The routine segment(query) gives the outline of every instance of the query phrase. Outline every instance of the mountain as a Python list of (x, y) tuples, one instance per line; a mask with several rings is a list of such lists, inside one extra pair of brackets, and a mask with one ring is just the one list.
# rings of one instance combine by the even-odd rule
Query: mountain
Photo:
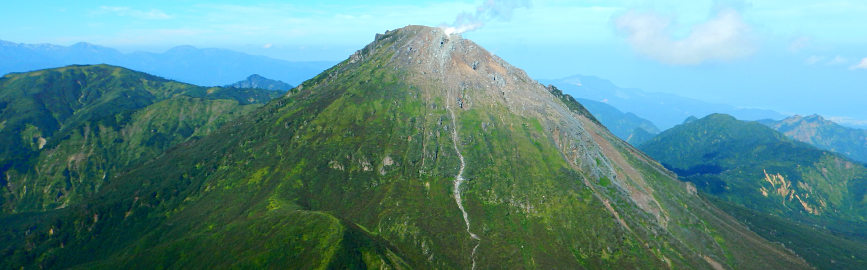
[(768, 120), (758, 121), (767, 126), (784, 134), (788, 137), (796, 140), (810, 144), (818, 148), (839, 153), (859, 162), (867, 163), (867, 130), (845, 127), (822, 117), (818, 115), (813, 115), (804, 117), (797, 115), (778, 121)]
[(278, 80), (273, 80), (265, 78), (257, 74), (250, 75), (246, 80), (239, 81), (233, 84), (227, 85), (224, 87), (245, 88), (255, 88), (269, 90), (288, 91), (295, 87)]
[(257, 89), (207, 88), (180, 83), (114, 66), (99, 65), (95, 66), (74, 66), (23, 73), (8, 74), (0, 79), (0, 154), (0, 172), (4, 176), (0, 184), (0, 209), (6, 213), (48, 210), (65, 207), (88, 197), (127, 169), (150, 160), (177, 145), (211, 133), (223, 124), (249, 112), (280, 94), (275, 92)]
[[(639, 148), (677, 174), (683, 180), (721, 201), (718, 205), (741, 219), (753, 220), (750, 228), (775, 241), (781, 241), (817, 267), (838, 269), (862, 269), (867, 263), (867, 205), (867, 167), (832, 152), (825, 151), (788, 138), (783, 134), (756, 122), (744, 122), (727, 115), (714, 114), (665, 131), (643, 144)], [(835, 249), (843, 246), (821, 246), (826, 244), (839, 245), (847, 244), (849, 248)]]
[(555, 85), (567, 93), (579, 98), (600, 101), (613, 106), (624, 112), (630, 112), (642, 118), (649, 120), (661, 129), (665, 130), (681, 123), (684, 118), (694, 115), (703, 116), (715, 113), (722, 113), (732, 115), (739, 119), (749, 120), (770, 119), (782, 119), (787, 117), (779, 113), (768, 110), (737, 108), (729, 105), (710, 103), (699, 100), (664, 93), (646, 92), (639, 89), (621, 88), (606, 80), (591, 76), (576, 75), (557, 80), (540, 80), (544, 83)]
[(637, 146), (651, 139), (657, 135), (649, 132), (642, 128), (635, 128), (628, 138), (625, 139), (627, 142), (633, 145)]
[(612, 106), (605, 103), (586, 99), (576, 98), (576, 100), (586, 108), (597, 119), (616, 136), (628, 141), (636, 129), (641, 129), (647, 133), (652, 134), (657, 134), (661, 132), (653, 123), (645, 119), (639, 117), (632, 113), (624, 113)]
[(0, 216), (0, 246), (3, 268), (222, 268), (359, 269), (522, 268), (573, 269), (577, 268), (804, 269), (811, 267), (780, 245), (766, 241), (711, 204), (654, 161), (610, 133), (576, 100), (553, 87), (545, 87), (473, 42), (433, 27), (411, 26), (377, 35), (374, 41), (339, 64), (296, 87), (286, 96), (276, 99), (200, 139), (181, 145), (112, 179), (87, 201), (55, 211)]
[[(698, 120), (698, 118), (694, 116), (688, 116), (682, 123), (682, 125), (688, 124), (694, 121)], [(769, 120), (772, 121), (774, 120)]]
[(97, 64), (108, 64), (127, 68), (187, 83), (210, 86), (230, 84), (250, 74), (258, 74), (293, 84), (297, 84), (312, 77), (336, 63), (328, 61), (312, 62), (294, 62), (251, 55), (224, 49), (201, 49), (190, 46), (179, 46), (162, 53), (138, 52), (124, 54), (114, 49), (82, 42), (68, 47), (48, 44), (20, 44), (4, 41), (0, 41), (0, 63), (0, 75), (15, 72), (24, 72), (70, 65)]

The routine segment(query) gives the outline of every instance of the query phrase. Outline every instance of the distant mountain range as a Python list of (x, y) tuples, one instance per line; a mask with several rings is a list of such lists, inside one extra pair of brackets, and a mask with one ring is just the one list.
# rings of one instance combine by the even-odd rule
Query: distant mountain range
[(257, 74), (253, 74), (246, 79), (226, 86), (226, 87), (243, 88), (254, 88), (268, 90), (287, 91), (295, 87), (282, 81), (265, 78)]
[(682, 123), (683, 119), (692, 116), (702, 117), (714, 113), (723, 113), (731, 115), (739, 119), (746, 120), (773, 119), (777, 120), (785, 118), (786, 116), (770, 110), (750, 109), (737, 108), (731, 105), (717, 104), (679, 96), (672, 94), (648, 92), (639, 89), (621, 88), (607, 80), (592, 76), (576, 75), (557, 80), (539, 80), (544, 84), (553, 84), (566, 93), (575, 97), (603, 102), (611, 105), (624, 112), (631, 112), (638, 116), (649, 120), (662, 130), (668, 129)]
[(807, 143), (822, 149), (836, 152), (858, 161), (867, 163), (867, 130), (846, 127), (824, 118), (818, 115), (813, 115), (804, 117), (796, 115), (779, 121), (767, 120), (760, 120), (759, 122), (768, 126), (771, 128), (784, 134), (788, 137), (799, 141)]
[[(653, 123), (646, 119), (639, 117), (632, 113), (624, 113), (611, 105), (601, 102), (579, 98), (575, 99), (581, 104), (612, 133), (618, 137), (634, 145), (640, 144), (645, 139), (656, 134), (661, 132)], [(639, 129), (642, 131), (637, 131)]]
[(337, 63), (328, 61), (308, 62), (295, 62), (270, 58), (263, 56), (256, 56), (224, 49), (201, 49), (191, 46), (179, 46), (162, 53), (138, 52), (124, 54), (114, 49), (82, 42), (67, 47), (49, 44), (19, 44), (0, 40), (0, 75), (15, 72), (25, 72), (76, 64), (110, 64), (148, 73), (170, 79), (193, 84), (207, 86), (227, 85), (235, 82), (251, 74), (257, 74), (296, 85), (314, 76)]

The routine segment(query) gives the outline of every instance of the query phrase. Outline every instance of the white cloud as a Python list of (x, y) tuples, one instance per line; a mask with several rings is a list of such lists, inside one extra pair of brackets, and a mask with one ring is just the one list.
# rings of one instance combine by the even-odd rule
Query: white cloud
[(140, 19), (152, 20), (156, 20), (169, 19), (173, 17), (161, 11), (156, 9), (152, 9), (147, 11), (137, 10), (132, 9), (128, 7), (123, 7), (101, 6), (99, 11), (94, 14), (102, 14), (111, 13), (115, 14), (119, 16), (129, 16)]
[(808, 37), (800, 37), (795, 40), (790, 44), (789, 49), (789, 50), (793, 52), (797, 52), (811, 45), (812, 41), (813, 41), (812, 38)]
[(867, 58), (864, 58), (857, 64), (850, 67), (850, 69), (867, 69)]
[(821, 56), (817, 56), (813, 55), (815, 56), (811, 56), (804, 61), (809, 65), (813, 65), (825, 59), (825, 57)]
[(266, 44), (261, 47), (267, 49), (272, 47), (274, 45), (272, 44), (268, 43), (270, 44)]
[(826, 63), (828, 65), (833, 65), (842, 64), (848, 62), (848, 59), (839, 55), (838, 54), (835, 58)]
[(614, 19), (614, 24), (618, 31), (627, 35), (627, 41), (638, 53), (651, 58), (668, 64), (679, 65), (694, 65), (711, 60), (728, 61), (748, 56), (754, 53), (756, 49), (751, 35), (752, 27), (743, 21), (740, 13), (732, 8), (721, 8), (713, 17), (706, 21), (693, 26), (687, 37), (678, 40), (673, 37), (673, 29), (671, 19), (652, 12), (640, 13), (636, 11), (630, 11)]

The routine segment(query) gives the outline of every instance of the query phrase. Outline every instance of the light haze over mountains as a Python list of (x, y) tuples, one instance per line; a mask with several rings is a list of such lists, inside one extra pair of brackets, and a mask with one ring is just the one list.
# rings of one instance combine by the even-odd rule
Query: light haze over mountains
[(693, 116), (702, 117), (714, 113), (724, 113), (732, 115), (739, 119), (746, 120), (773, 119), (779, 120), (786, 117), (780, 113), (768, 110), (736, 108), (730, 105), (712, 103), (671, 94), (649, 92), (637, 89), (620, 88), (607, 80), (592, 76), (576, 75), (557, 80), (541, 80), (542, 83), (556, 85), (565, 92), (577, 97), (609, 104), (625, 112), (633, 113), (640, 117), (650, 120), (658, 127), (663, 130), (668, 129), (683, 122), (688, 117)]
[(0, 75), (12, 72), (24, 72), (76, 64), (107, 64), (120, 66), (183, 82), (206, 86), (226, 85), (242, 80), (252, 74), (257, 74), (296, 85), (310, 78), (336, 63), (329, 61), (303, 62), (294, 62), (261, 56), (256, 56), (224, 49), (201, 49), (188, 45), (175, 47), (163, 53), (137, 52), (124, 54), (112, 48), (81, 42), (68, 47), (49, 44), (19, 44), (0, 40), (0, 60)]
[[(160, 53), (182, 44), (203, 48), (222, 48), (289, 61), (340, 61), (369, 42), (370, 34), (414, 24), (434, 26), (455, 24), (459, 16), (483, 20), (483, 27), (462, 34), (523, 69), (533, 78), (562, 78), (576, 74), (600, 76), (623, 88), (639, 88), (649, 92), (665, 93), (743, 108), (769, 109), (788, 115), (819, 114), (841, 123), (867, 119), (862, 103), (867, 97), (867, 36), (855, 33), (867, 33), (867, 2), (846, 0), (814, 1), (721, 1), (643, 0), (565, 1), (545, 0), (523, 1), (490, 1), (509, 7), (508, 12), (491, 14), (499, 9), (484, 8), (486, 1), (414, 1), (410, 3), (386, 0), (326, 2), (298, 2), (279, 4), (265, 2), (225, 3), (197, 0), (179, 2), (159, 0), (136, 4), (114, 5), (83, 0), (74, 4), (52, 1), (6, 3), (0, 14), (0, 39), (27, 44), (47, 43), (68, 46), (81, 41), (111, 47), (125, 53), (140, 51)], [(231, 83), (254, 73), (296, 85), (295, 81), (252, 71), (215, 85)]]

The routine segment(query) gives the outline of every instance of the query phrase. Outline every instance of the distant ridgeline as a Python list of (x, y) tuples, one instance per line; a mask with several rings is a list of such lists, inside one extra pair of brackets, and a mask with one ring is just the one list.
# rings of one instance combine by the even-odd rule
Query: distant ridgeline
[[(607, 80), (592, 76), (577, 75), (555, 80), (542, 80), (543, 83), (556, 85), (565, 93), (573, 95), (577, 99), (586, 99), (598, 102), (604, 102), (624, 112), (628, 112), (650, 121), (657, 127), (664, 130), (680, 124), (683, 119), (691, 115), (704, 116), (714, 113), (724, 113), (733, 115), (739, 119), (753, 120), (764, 119), (781, 119), (786, 117), (782, 114), (768, 110), (737, 108), (730, 105), (713, 103), (666, 93), (649, 92), (633, 88), (622, 88)], [(651, 130), (644, 129), (650, 133), (655, 133)], [(634, 130), (628, 129), (630, 133)]]
[(822, 149), (836, 152), (863, 163), (867, 163), (867, 130), (845, 127), (818, 115), (813, 115), (804, 117), (797, 115), (779, 121), (767, 120), (758, 121), (786, 135), (787, 137), (810, 144)]
[[(818, 149), (807, 144), (787, 138), (784, 134), (756, 122), (744, 122), (727, 115), (713, 114), (701, 119), (689, 121), (665, 131), (641, 145), (640, 149), (677, 174), (681, 180), (689, 182), (715, 199), (716, 204), (749, 224), (750, 228), (769, 240), (783, 243), (816, 266), (837, 269), (858, 269), (867, 266), (867, 167), (862, 163), (854, 162), (839, 154)], [(782, 126), (793, 121), (784, 119)], [(820, 138), (830, 138), (820, 135), (815, 135)]]
[(257, 89), (209, 88), (180, 83), (114, 66), (98, 65), (94, 66), (74, 66), (23, 73), (13, 73), (0, 78), (0, 162), (0, 205), (3, 213), (49, 210), (65, 207), (98, 192), (101, 187), (128, 169), (160, 155), (174, 146), (209, 134), (224, 124), (250, 112), (280, 94), (276, 92)]
[(650, 138), (661, 132), (651, 121), (639, 117), (632, 113), (624, 113), (612, 106), (605, 103), (586, 99), (576, 98), (576, 101), (581, 103), (589, 111), (607, 128), (615, 135), (628, 142), (633, 145), (638, 145)]
[(243, 88), (255, 88), (268, 90), (281, 91), (285, 92), (290, 90), (295, 87), (293, 86), (278, 80), (273, 80), (265, 78), (257, 74), (253, 74), (246, 79), (230, 85), (226, 85), (226, 87)]
[(48, 44), (20, 44), (0, 40), (0, 76), (13, 72), (24, 72), (77, 64), (107, 64), (124, 67), (187, 83), (208, 86), (225, 85), (251, 74), (259, 74), (269, 78), (281, 80), (291, 84), (298, 84), (318, 74), (337, 63), (332, 61), (288, 61), (223, 49), (209, 48), (198, 48), (191, 46), (178, 46), (161, 53), (144, 52), (122, 53), (115, 49), (82, 42), (69, 46), (63, 46)]

